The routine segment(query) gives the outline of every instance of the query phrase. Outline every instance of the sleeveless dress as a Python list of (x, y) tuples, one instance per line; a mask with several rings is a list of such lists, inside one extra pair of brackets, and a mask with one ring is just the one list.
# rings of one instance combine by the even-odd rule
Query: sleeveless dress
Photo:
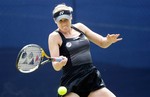
[(63, 74), (62, 75), (61, 79), (60, 86), (65, 86), (67, 89), (68, 90), (67, 93), (72, 92), (76, 93), (81, 97), (87, 97), (91, 91), (93, 91), (99, 89), (103, 87), (105, 87), (105, 85), (101, 77), (100, 73), (97, 69), (92, 63), (92, 60), (90, 50), (90, 43), (89, 41), (82, 31), (81, 31), (77, 28), (73, 26), (72, 27), (73, 29), (81, 33), (80, 34), (80, 35), (76, 37), (72, 38), (65, 38), (63, 34), (61, 32), (57, 31), (61, 37), (62, 39), (62, 44), (59, 49), (60, 51), (60, 55), (66, 56), (68, 58), (68, 62), (67, 63), (62, 69)]

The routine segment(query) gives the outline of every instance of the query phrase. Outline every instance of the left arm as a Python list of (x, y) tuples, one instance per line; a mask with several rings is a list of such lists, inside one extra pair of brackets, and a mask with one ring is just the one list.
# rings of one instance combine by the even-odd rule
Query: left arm
[(101, 36), (101, 35), (94, 32), (88, 28), (88, 27), (81, 23), (78, 23), (77, 26), (80, 30), (84, 32), (88, 39), (97, 45), (103, 48), (106, 48), (110, 46), (110, 45), (119, 41), (123, 39), (118, 37), (121, 35), (119, 34), (109, 34), (105, 37)]

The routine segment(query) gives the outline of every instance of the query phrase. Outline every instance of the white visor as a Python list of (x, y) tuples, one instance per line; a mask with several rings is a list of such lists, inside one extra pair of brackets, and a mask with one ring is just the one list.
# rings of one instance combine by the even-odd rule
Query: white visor
[(64, 14), (59, 16), (54, 20), (57, 22), (58, 22), (62, 19), (65, 18), (63, 19), (68, 19), (68, 20), (72, 17), (70, 15), (66, 15)]

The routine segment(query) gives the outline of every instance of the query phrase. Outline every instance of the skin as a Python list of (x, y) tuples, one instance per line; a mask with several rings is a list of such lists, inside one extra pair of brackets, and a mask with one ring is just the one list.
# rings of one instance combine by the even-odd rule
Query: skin
[[(121, 35), (119, 34), (109, 34), (105, 37), (102, 36), (94, 32), (88, 28), (88, 27), (81, 23), (77, 23), (73, 25), (79, 29), (84, 32), (84, 33), (90, 41), (94, 43), (100, 47), (103, 48), (108, 48), (110, 45), (119, 41), (123, 39), (118, 37)], [(65, 56), (60, 55), (59, 50), (59, 48), (62, 44), (62, 40), (60, 36), (57, 32), (56, 33), (55, 31), (50, 34), (48, 39), (49, 49), (51, 56), (52, 57), (61, 57), (64, 59), (60, 62), (52, 62), (52, 63), (54, 70), (59, 71), (61, 70), (63, 66), (65, 66), (68, 60)], [(66, 19), (62, 19), (58, 22), (55, 21), (56, 25), (57, 23), (58, 29), (66, 38), (70, 38), (78, 36), (80, 33), (71, 28), (72, 22), (71, 24), (72, 17), (70, 20)], [(105, 87), (104, 88), (91, 92), (88, 97), (116, 97), (112, 92)], [(64, 97), (79, 97), (78, 95), (72, 92), (68, 94)]]

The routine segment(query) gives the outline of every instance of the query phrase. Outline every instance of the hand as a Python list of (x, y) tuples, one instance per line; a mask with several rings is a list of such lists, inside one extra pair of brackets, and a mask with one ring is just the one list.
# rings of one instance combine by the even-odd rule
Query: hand
[(123, 39), (121, 38), (117, 38), (121, 35), (119, 34), (108, 34), (106, 37), (108, 42), (113, 43), (117, 42)]
[(65, 66), (68, 60), (68, 58), (64, 56), (60, 56), (62, 59), (61, 63), (63, 67), (64, 66)]

